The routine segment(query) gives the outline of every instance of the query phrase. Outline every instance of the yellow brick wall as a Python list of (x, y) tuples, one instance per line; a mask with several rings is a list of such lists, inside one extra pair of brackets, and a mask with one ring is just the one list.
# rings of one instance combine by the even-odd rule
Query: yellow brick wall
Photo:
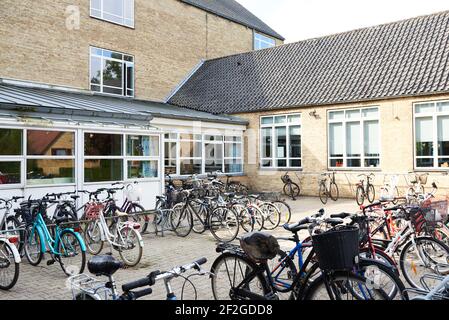
[[(282, 191), (283, 184), (280, 178), (286, 171), (259, 169), (259, 144), (260, 116), (277, 114), (296, 113), (302, 113), (302, 156), (303, 170), (290, 174), (294, 181), (300, 180), (303, 194), (318, 196), (318, 183), (321, 173), (327, 172), (328, 166), (327, 111), (330, 110), (378, 106), (380, 111), (381, 157), (381, 169), (372, 171), (339, 170), (336, 177), (342, 196), (347, 197), (355, 197), (355, 184), (359, 181), (358, 175), (362, 173), (374, 172), (376, 176), (375, 182), (376, 192), (380, 193), (380, 188), (384, 182), (384, 177), (388, 180), (391, 175), (399, 175), (399, 185), (401, 193), (406, 193), (408, 172), (414, 170), (414, 158), (413, 103), (424, 101), (431, 101), (445, 99), (449, 99), (449, 95), (442, 95), (438, 96), (394, 99), (364, 103), (355, 103), (342, 105), (305, 108), (290, 108), (286, 110), (266, 112), (241, 114), (235, 115), (249, 120), (249, 124), (245, 140), (245, 171), (252, 188), (258, 191)], [(449, 177), (443, 171), (431, 172), (427, 185), (427, 190), (431, 191), (431, 184), (434, 180), (440, 188), (438, 195), (449, 194)], [(309, 114), (316, 110), (318, 117), (317, 119)]]
[[(252, 50), (252, 30), (176, 0), (135, 0), (135, 30), (90, 17), (90, 0), (2, 0), (0, 12), (0, 77), (40, 82), (48, 84), (61, 85), (84, 89), (89, 89), (89, 45), (134, 55), (135, 61), (135, 96), (140, 99), (160, 100), (165, 98), (171, 91), (201, 59), (208, 59)], [(80, 11), (80, 30), (67, 30), (66, 25), (66, 10), (68, 6), (78, 6)]]

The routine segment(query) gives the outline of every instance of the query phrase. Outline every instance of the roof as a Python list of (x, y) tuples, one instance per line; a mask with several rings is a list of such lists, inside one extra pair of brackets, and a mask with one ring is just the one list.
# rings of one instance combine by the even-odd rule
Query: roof
[(246, 125), (247, 121), (236, 117), (215, 115), (203, 112), (191, 110), (163, 103), (148, 101), (128, 99), (117, 97), (93, 94), (89, 92), (69, 91), (65, 91), (47, 88), (27, 87), (9, 84), (5, 84), (0, 81), (0, 109), (11, 111), (20, 114), (31, 114), (35, 113), (51, 115), (71, 119), (82, 117), (94, 120), (130, 124), (148, 125), (154, 117), (223, 123), (240, 124)]
[(439, 13), (299, 42), (268, 49), (225, 57), (206, 61), (170, 99), (169, 103), (218, 114), (231, 114), (292, 107), (313, 106), (365, 101), (404, 96), (424, 95), (449, 92), (449, 11)]
[(179, 0), (185, 3), (196, 7), (221, 17), (256, 30), (265, 34), (284, 41), (286, 39), (275, 31), (265, 23), (244, 7), (235, 0)]

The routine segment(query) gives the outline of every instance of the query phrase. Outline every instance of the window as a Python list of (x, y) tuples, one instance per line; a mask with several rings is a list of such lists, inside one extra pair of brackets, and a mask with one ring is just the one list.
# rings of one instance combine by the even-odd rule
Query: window
[(104, 93), (108, 94), (125, 96), (130, 97), (134, 97), (134, 60), (133, 56), (98, 48), (91, 47), (90, 52), (90, 83), (91, 91)]
[[(137, 135), (127, 135), (103, 133), (84, 133), (84, 153), (85, 157), (84, 166), (84, 182), (104, 182), (121, 181), (127, 179), (147, 179), (159, 177), (159, 136)], [(123, 147), (125, 146), (125, 153)]]
[(165, 141), (164, 146), (165, 152), (164, 156), (165, 162), (165, 173), (173, 175), (186, 175), (212, 173), (218, 171), (226, 173), (243, 173), (242, 136), (236, 136), (209, 135), (193, 134), (184, 134), (170, 133), (165, 135)]
[(441, 102), (435, 102), (415, 104), (415, 146), (416, 168), (449, 168), (449, 101), (443, 101)]
[(7, 185), (20, 184), (22, 183), (21, 174), (23, 147), (23, 130), (17, 129), (11, 129), (1, 128), (0, 131), (0, 185)]
[(301, 114), (293, 114), (291, 115), (282, 115), (261, 117), (261, 149), (261, 167), (266, 168), (302, 168), (301, 153)]
[[(74, 132), (53, 131), (39, 130), (27, 130), (27, 151), (26, 155), (27, 185), (58, 184), (71, 184), (75, 183), (75, 136)], [(64, 155), (59, 152), (61, 149), (65, 150)]]
[(263, 49), (275, 47), (276, 43), (274, 39), (271, 38), (256, 32), (254, 34), (254, 50), (258, 50)]
[(90, 15), (97, 18), (118, 24), (130, 27), (134, 27), (134, 0), (91, 0), (90, 11)]
[(363, 109), (355, 109), (329, 112), (329, 139), (328, 143), (329, 149), (329, 167), (334, 168), (371, 168), (380, 166), (380, 148), (379, 111), (377, 107), (371, 107)]

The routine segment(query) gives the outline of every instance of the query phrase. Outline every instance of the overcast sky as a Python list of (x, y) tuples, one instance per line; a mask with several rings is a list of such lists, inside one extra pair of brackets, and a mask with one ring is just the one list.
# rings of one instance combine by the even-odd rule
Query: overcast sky
[(445, 0), (236, 0), (239, 2), (286, 38), (286, 42), (292, 42), (350, 30), (399, 20), (440, 11), (449, 10), (449, 1)]

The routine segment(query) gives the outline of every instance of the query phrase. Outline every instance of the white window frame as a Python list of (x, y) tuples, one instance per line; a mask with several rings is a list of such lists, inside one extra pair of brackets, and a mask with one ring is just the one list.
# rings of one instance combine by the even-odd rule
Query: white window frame
[[(115, 51), (101, 48), (93, 46), (89, 46), (89, 88), (92, 92), (96, 93), (100, 93), (106, 95), (116, 96), (131, 97), (131, 98), (135, 96), (135, 69), (134, 56), (120, 52)], [(104, 87), (118, 90), (121, 88), (109, 86), (103, 84), (103, 68), (105, 60), (111, 61), (118, 62), (122, 64), (122, 94), (119, 94), (104, 92)], [(99, 58), (101, 62), (100, 84), (93, 83), (91, 82), (92, 76), (91, 72), (92, 70), (92, 58)], [(133, 67), (132, 76), (132, 89), (127, 89), (127, 83), (125, 86), (125, 79), (128, 65)], [(104, 52), (110, 52), (116, 54), (121, 54), (123, 58), (122, 60), (117, 59), (109, 57), (105, 57)], [(92, 86), (96, 86), (100, 88), (100, 91), (92, 90)], [(133, 62), (125, 60), (125, 56), (131, 58)], [(99, 49), (102, 53), (101, 55), (94, 53)], [(128, 95), (128, 91), (132, 91), (132, 95)]]
[[(439, 159), (449, 159), (449, 155), (445, 156), (443, 155), (439, 156), (438, 143), (438, 118), (442, 116), (449, 116), (449, 111), (438, 111), (437, 106), (440, 103), (449, 103), (449, 100), (438, 100), (440, 101), (417, 102), (413, 104), (413, 115), (414, 113), (413, 121), (414, 161), (414, 166), (415, 170), (435, 170), (448, 171), (449, 168), (443, 167), (438, 167)], [(431, 118), (433, 131), (432, 133), (433, 137), (433, 156), (417, 156), (417, 139), (416, 135), (417, 131), (416, 124), (416, 120), (422, 118)], [(418, 159), (433, 159), (433, 167), (418, 167)], [(428, 105), (433, 103), (433, 111), (429, 112), (421, 113), (416, 112), (417, 107), (424, 105)]]
[[(258, 32), (254, 31), (254, 50), (261, 50), (263, 49), (272, 48), (276, 46), (276, 40), (270, 37)], [(262, 47), (262, 44), (268, 45), (266, 46)]]
[[(221, 171), (223, 174), (236, 175), (240, 175), (244, 173), (243, 150), (243, 135), (233, 134), (201, 134), (184, 131), (180, 132), (167, 132), (163, 135), (164, 139), (163, 144), (165, 149), (165, 143), (167, 142), (176, 143), (176, 159), (170, 157), (170, 160), (176, 160), (176, 173), (172, 176), (183, 177), (187, 177), (193, 174), (181, 174), (181, 160), (201, 160), (201, 169), (199, 175), (204, 175), (211, 172), (206, 172), (206, 163), (205, 144), (217, 144), (221, 145), (223, 156), (223, 162)], [(181, 157), (181, 142), (186, 142), (201, 143), (201, 157)], [(225, 144), (235, 144), (240, 145), (240, 157), (226, 157), (225, 152)], [(226, 164), (226, 160), (236, 160), (241, 162), (241, 172), (237, 172), (229, 173), (225, 172)], [(218, 141), (210, 141), (206, 140), (206, 136), (211, 136), (222, 136), (224, 140)], [(185, 135), (193, 135), (194, 140), (186, 139), (181, 139), (181, 135)], [(223, 141), (227, 138), (236, 137), (240, 138), (240, 141)], [(165, 158), (165, 150), (163, 156), (164, 166), (164, 175), (165, 173), (165, 162), (168, 158)], [(201, 136), (201, 139), (195, 139), (195, 135)], [(176, 138), (170, 137), (172, 135), (176, 135)], [(170, 138), (166, 138), (165, 135), (169, 135)]]
[[(121, 1), (122, 7), (123, 16), (119, 16), (115, 14), (109, 12), (105, 12), (104, 9), (104, 3), (103, 5), (104, 0), (98, 0), (100, 3), (100, 9), (93, 8), (93, 2), (96, 0), (90, 0), (90, 15), (92, 18), (96, 18), (102, 20), (107, 21), (111, 23), (123, 26), (134, 29), (135, 25), (135, 1), (133, 0), (118, 0)], [(132, 3), (132, 18), (125, 17), (125, 2), (127, 2), (128, 1)], [(105, 13), (108, 15), (115, 17), (122, 20), (122, 23), (108, 19), (104, 17)], [(127, 24), (126, 21), (129, 21), (128, 20), (133, 22), (131, 24)], [(99, 12), (99, 15), (96, 15), (95, 12)]]
[[(292, 113), (290, 114), (278, 114), (263, 116), (260, 117), (259, 146), (259, 155), (260, 163), (259, 165), (260, 169), (268, 169), (291, 170), (300, 170), (303, 168), (302, 153), (302, 113)], [(290, 157), (290, 127), (294, 127), (296, 126), (300, 126), (301, 146), (301, 157)], [(286, 158), (281, 158), (277, 157), (276, 148), (277, 144), (276, 133), (276, 128), (285, 126), (286, 130)], [(262, 133), (263, 129), (271, 129), (271, 158), (262, 157), (263, 144)], [(290, 116), (296, 117), (300, 116), (300, 122), (298, 123), (289, 122), (288, 120)], [(291, 166), (290, 164), (292, 160), (298, 160), (301, 162), (301, 166), (297, 167)], [(286, 122), (282, 123), (275, 123), (276, 117), (285, 117)], [(279, 167), (277, 163), (278, 160), (286, 160), (286, 167)], [(267, 119), (272, 118), (273, 120), (271, 124), (263, 124), (263, 119)], [(262, 165), (264, 161), (271, 161), (272, 165), (268, 167)]]
[[(379, 106), (367, 106), (369, 107), (344, 109), (335, 109), (327, 111), (327, 122), (328, 134), (327, 138), (328, 150), (328, 168), (334, 170), (364, 170), (368, 169), (373, 170), (381, 170), (382, 161), (381, 148), (381, 131), (380, 108)], [(379, 131), (378, 141), (379, 151), (379, 157), (368, 157), (365, 155), (364, 134), (365, 122), (370, 122), (372, 121), (378, 121)], [(347, 157), (347, 123), (356, 123), (358, 122), (360, 126), (360, 147), (361, 153), (360, 157)], [(343, 157), (331, 157), (331, 149), (330, 124), (340, 124), (343, 126), (343, 135), (342, 139), (343, 149)], [(377, 116), (373, 117), (363, 117), (363, 110), (377, 109)], [(365, 166), (365, 161), (370, 159), (379, 159), (379, 165), (376, 167), (369, 167)], [(361, 167), (351, 167), (347, 166), (347, 160), (355, 160), (360, 159), (361, 163)], [(330, 119), (330, 114), (335, 112), (343, 112), (344, 116), (342, 119)], [(361, 116), (358, 118), (347, 118), (346, 115), (349, 112), (353, 112), (358, 110)], [(331, 160), (337, 160), (339, 159), (343, 159), (343, 166), (339, 167), (331, 165)]]
[(21, 155), (0, 155), (0, 162), (20, 162), (20, 182), (13, 184), (0, 184), (0, 190), (5, 189), (24, 188), (26, 181), (26, 147), (25, 143), (26, 139), (26, 135), (25, 131), (23, 127), (9, 126), (0, 126), (0, 129), (13, 130), (21, 130), (22, 134), (22, 142)]
[[(119, 181), (123, 181), (127, 182), (132, 181), (146, 182), (155, 181), (159, 181), (161, 176), (160, 156), (161, 154), (161, 139), (159, 135), (155, 134), (147, 134), (140, 132), (129, 132), (123, 133), (123, 132), (92, 130), (83, 130), (82, 133), (83, 140), (81, 145), (82, 151), (82, 161), (83, 179), (82, 183), (86, 185), (107, 184), (113, 183)], [(122, 154), (118, 156), (85, 156), (85, 142), (84, 140), (85, 134), (90, 134), (118, 135), (121, 136), (122, 144)], [(93, 181), (87, 182), (84, 175), (85, 163), (86, 160), (121, 160), (122, 164), (122, 179), (110, 181)], [(158, 146), (159, 152), (157, 156), (127, 156), (127, 136), (141, 136), (158, 137)], [(158, 174), (157, 177), (143, 178), (128, 178), (128, 161), (157, 161)]]

